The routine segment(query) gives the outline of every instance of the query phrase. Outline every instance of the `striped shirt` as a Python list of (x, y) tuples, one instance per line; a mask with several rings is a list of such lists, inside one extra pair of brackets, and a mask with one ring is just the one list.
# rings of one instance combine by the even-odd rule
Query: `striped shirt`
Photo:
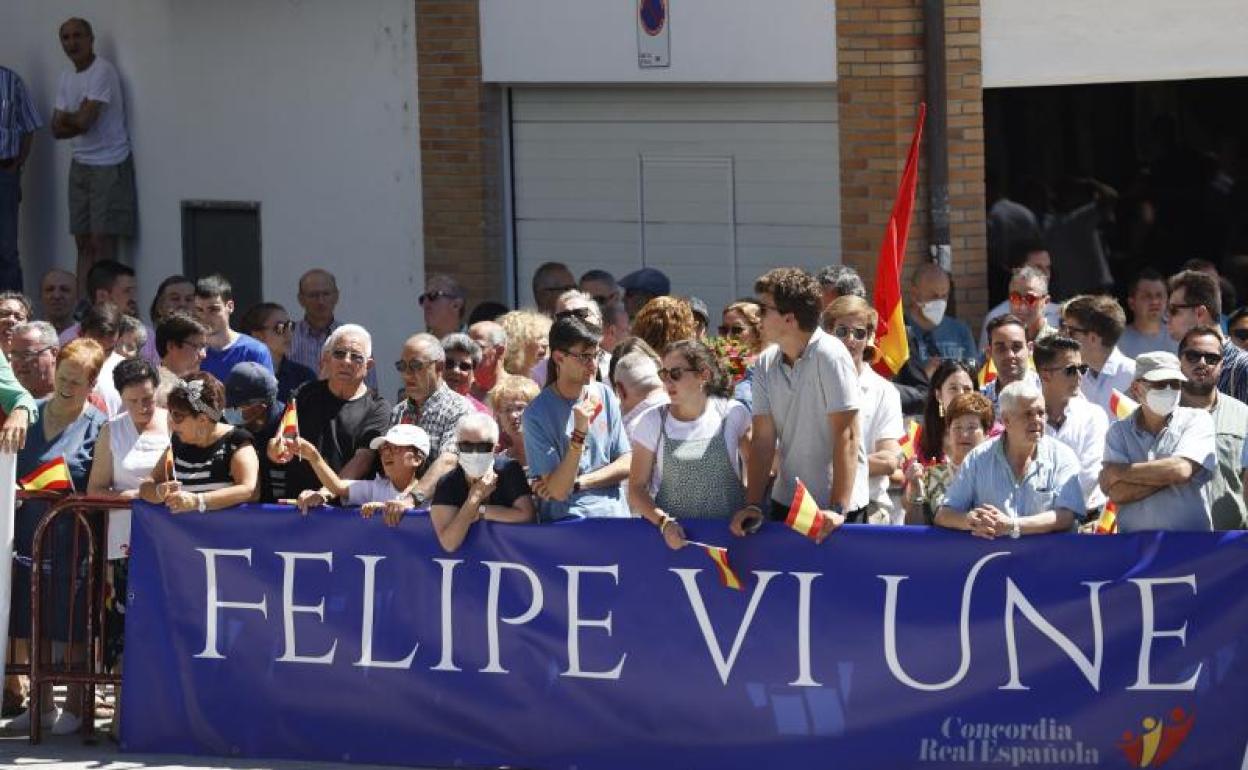
[(207, 492), (235, 485), (230, 465), (235, 454), (242, 446), (254, 445), (253, 436), (245, 429), (235, 428), (208, 446), (201, 446), (185, 443), (175, 434), (172, 439), (175, 468), (175, 479), (180, 482), (182, 491), (197, 493)]
[[(333, 319), (325, 328), (319, 330), (312, 328), (305, 318), (296, 322), (285, 358), (311, 369), (315, 373), (319, 373), (322, 348), (330, 335), (342, 324)], [(378, 384), (375, 366), (368, 371), (364, 382), (371, 388), (376, 389)]]
[(43, 121), (21, 78), (11, 70), (0, 66), (0, 160), (8, 160), (16, 158), (20, 153), (22, 135), (31, 133), (43, 126)]

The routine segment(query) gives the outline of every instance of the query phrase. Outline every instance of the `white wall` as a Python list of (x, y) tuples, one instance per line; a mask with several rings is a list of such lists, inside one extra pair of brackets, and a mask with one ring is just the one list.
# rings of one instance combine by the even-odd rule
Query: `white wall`
[(982, 0), (983, 86), (998, 87), (1188, 79), (1248, 75), (1248, 49), (1243, 40), (1248, 27), (1248, 3), (1243, 0), (1041, 0)]
[(836, 81), (835, 8), (832, 0), (785, 0), (781, 3), (752, 0), (670, 0), (670, 68), (642, 69), (638, 68), (636, 0), (480, 0), (483, 80), (494, 82), (529, 83), (828, 83)]
[[(251, 2), (247, 0), (96, 0), (86, 8), (95, 30), (97, 51), (114, 62), (122, 75), (134, 152), (139, 200), (139, 234), (130, 251), (138, 271), (144, 309), (161, 277), (181, 269), (180, 201), (186, 198), (260, 201), (264, 296), (300, 315), (295, 299), (297, 277), (307, 268), (319, 265), (337, 273), (342, 298), (337, 317), (362, 323), (373, 331), (385, 392), (392, 395), (399, 381), (391, 366), (404, 336), (423, 325), (414, 299), (424, 285), (413, 0), (303, 0), (299, 2)], [(73, 268), (74, 250), (67, 228), (65, 184), (70, 148), (44, 131), (38, 136), (23, 187), (22, 248), (28, 290), (36, 290), (39, 274), (53, 264)], [(81, 1), (6, 2), (0, 19), (0, 61), (20, 72), (35, 95), (46, 122), (50, 119), (58, 72), (69, 66), (56, 37), (61, 20), (85, 11)]]

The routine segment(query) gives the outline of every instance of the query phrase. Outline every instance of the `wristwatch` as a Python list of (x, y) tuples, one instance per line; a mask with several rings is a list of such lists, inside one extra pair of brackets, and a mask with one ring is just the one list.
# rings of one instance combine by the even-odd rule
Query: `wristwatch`
[(1012, 520), (1010, 536), (1013, 539), (1018, 539), (1021, 535), (1019, 519), (1015, 516)]
[(413, 507), (418, 508), (423, 507), (427, 500), (427, 495), (420, 490), (414, 489), (409, 493), (413, 500)]

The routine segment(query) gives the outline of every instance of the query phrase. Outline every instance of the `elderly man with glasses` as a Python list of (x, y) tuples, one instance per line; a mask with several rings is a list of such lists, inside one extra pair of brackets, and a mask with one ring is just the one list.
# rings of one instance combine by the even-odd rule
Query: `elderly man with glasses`
[(1082, 362), (1080, 342), (1055, 333), (1035, 342), (1032, 359), (1039, 376), (1047, 414), (1044, 433), (1068, 446), (1079, 459), (1079, 477), (1089, 521), (1098, 518), (1107, 499), (1098, 485), (1109, 419), (1104, 411), (1080, 396), (1080, 384), (1089, 367)]
[(55, 385), (56, 358), (60, 348), (57, 333), (53, 325), (44, 321), (33, 321), (20, 324), (13, 329), (10, 357), (14, 373), (19, 383), (36, 399), (42, 399), (50, 395)]
[(1131, 532), (1148, 530), (1207, 531), (1212, 530), (1211, 507), (1206, 488), (1216, 469), (1214, 420), (1207, 411), (1180, 406), (1182, 384), (1187, 381), (1176, 356), (1166, 352), (1149, 352), (1136, 358), (1131, 396), (1141, 403), (1132, 415), (1113, 424), (1107, 434), (1103, 466), (1100, 479), (1101, 487), (1116, 506), (1119, 532)]
[[(326, 377), (306, 383), (292, 394), (298, 418), (298, 435), (311, 443), (339, 477), (346, 479), (370, 478), (377, 456), (369, 443), (384, 433), (388, 425), (389, 404), (365, 383), (366, 375), (373, 367), (371, 334), (359, 325), (345, 324), (336, 328), (325, 341), (323, 356), (326, 361)], [(267, 452), (272, 463), (287, 464), (286, 491), (293, 498), (306, 489), (320, 489), (320, 480), (307, 462), (293, 462), (296, 448), (279, 434), (268, 442)]]
[(436, 337), (441, 338), (452, 333), (465, 331), (464, 320), (466, 312), (465, 292), (461, 285), (451, 276), (446, 274), (433, 274), (426, 279), (425, 292), (418, 297), (418, 302), (423, 312), (425, 327), (428, 332)]
[(474, 411), (468, 401), (450, 388), (444, 378), (448, 356), (439, 340), (426, 332), (408, 338), (395, 365), (404, 383), (403, 400), (390, 412), (390, 424), (413, 424), (423, 428), (430, 438), (430, 448), (425, 462), (419, 470), (420, 479), (412, 491), (414, 505), (422, 508), (431, 497), (439, 480), (457, 466), (456, 425), (462, 417)]
[(1212, 326), (1195, 326), (1186, 333), (1179, 344), (1180, 367), (1187, 380), (1183, 385), (1180, 406), (1208, 412), (1213, 420), (1215, 433), (1217, 469), (1209, 483), (1212, 522), (1215, 530), (1248, 529), (1248, 512), (1243, 493), (1243, 456), (1248, 430), (1248, 405), (1218, 390), (1216, 386), (1224, 364), (1223, 348), (1225, 343), (1220, 328)]

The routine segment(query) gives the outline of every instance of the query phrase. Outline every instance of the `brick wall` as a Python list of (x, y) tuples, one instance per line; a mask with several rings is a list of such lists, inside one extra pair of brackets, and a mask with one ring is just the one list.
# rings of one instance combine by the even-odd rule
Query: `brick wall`
[(456, 276), (469, 292), (469, 310), (478, 300), (504, 298), (501, 174), (501, 95), (499, 87), (481, 83), (480, 34), (477, 0), (415, 0), (420, 115), (421, 161), (426, 275), (442, 271)]
[[(924, 28), (922, 0), (836, 0), (841, 173), (842, 252), (844, 261), (858, 269), (870, 286), (874, 280), (879, 247), (899, 181), (920, 101), (924, 100)], [(983, 124), (979, 0), (946, 0), (947, 104), (950, 228), (957, 314), (976, 329), (987, 307)], [(907, 275), (927, 255), (930, 242), (926, 158), (928, 141), (925, 135), (921, 153), (920, 174), (906, 264)]]

